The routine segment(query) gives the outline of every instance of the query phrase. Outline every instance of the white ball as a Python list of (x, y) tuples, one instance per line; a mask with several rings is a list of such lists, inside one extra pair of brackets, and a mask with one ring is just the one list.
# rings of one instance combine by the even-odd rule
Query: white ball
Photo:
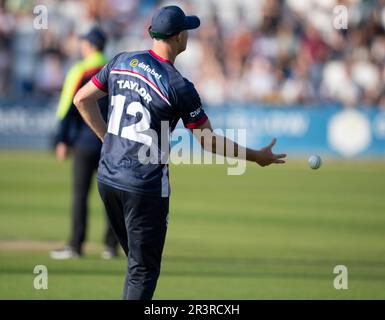
[(308, 161), (310, 168), (314, 169), (318, 169), (321, 166), (322, 162), (320, 156), (316, 155), (311, 155), (308, 160)]

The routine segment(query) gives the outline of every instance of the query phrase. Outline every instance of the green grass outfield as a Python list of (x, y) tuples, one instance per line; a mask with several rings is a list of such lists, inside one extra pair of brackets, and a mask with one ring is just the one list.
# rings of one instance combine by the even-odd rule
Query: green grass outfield
[[(310, 170), (305, 160), (289, 161), (287, 165), (264, 168), (249, 165), (245, 176), (227, 176), (225, 166), (171, 166), (172, 195), (169, 225), (161, 274), (155, 299), (385, 299), (385, 162), (334, 162), (325, 160), (322, 168), (316, 171)], [(105, 261), (100, 258), (104, 220), (102, 205), (94, 187), (90, 204), (91, 209), (87, 251), (84, 259), (65, 261), (52, 261), (48, 255), (49, 250), (62, 244), (68, 238), (70, 198), (70, 163), (58, 163), (50, 153), (0, 151), (0, 299), (120, 299), (126, 266), (124, 257), (114, 261)], [(342, 264), (349, 269), (349, 290), (337, 290), (333, 288), (333, 267)], [(34, 290), (33, 285), (33, 267), (40, 264), (47, 265), (49, 274), (48, 290)]]

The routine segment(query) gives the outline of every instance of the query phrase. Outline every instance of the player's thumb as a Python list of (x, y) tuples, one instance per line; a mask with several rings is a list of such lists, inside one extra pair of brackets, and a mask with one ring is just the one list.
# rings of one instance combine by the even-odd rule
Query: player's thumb
[(268, 148), (272, 149), (271, 148), (276, 144), (277, 139), (275, 138), (273, 138), (271, 142), (268, 146)]

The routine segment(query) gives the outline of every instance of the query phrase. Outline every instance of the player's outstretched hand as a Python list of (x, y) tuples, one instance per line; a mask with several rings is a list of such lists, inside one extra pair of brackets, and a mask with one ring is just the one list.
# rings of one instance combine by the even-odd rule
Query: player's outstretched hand
[(269, 145), (257, 151), (256, 161), (261, 167), (267, 166), (274, 163), (275, 164), (284, 164), (285, 162), (284, 158), (286, 157), (286, 154), (273, 154), (272, 149), (278, 139), (274, 138)]

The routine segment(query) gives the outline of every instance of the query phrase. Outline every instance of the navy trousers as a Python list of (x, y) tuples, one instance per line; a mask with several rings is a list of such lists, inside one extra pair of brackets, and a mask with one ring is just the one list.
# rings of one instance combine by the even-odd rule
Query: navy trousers
[(102, 183), (98, 182), (99, 193), (104, 203), (110, 223), (128, 259), (128, 265), (123, 294), (123, 298), (129, 300), (148, 300), (152, 299), (160, 272), (162, 254), (164, 245), (167, 228), (167, 219), (169, 208), (169, 198), (147, 196), (121, 190)]

